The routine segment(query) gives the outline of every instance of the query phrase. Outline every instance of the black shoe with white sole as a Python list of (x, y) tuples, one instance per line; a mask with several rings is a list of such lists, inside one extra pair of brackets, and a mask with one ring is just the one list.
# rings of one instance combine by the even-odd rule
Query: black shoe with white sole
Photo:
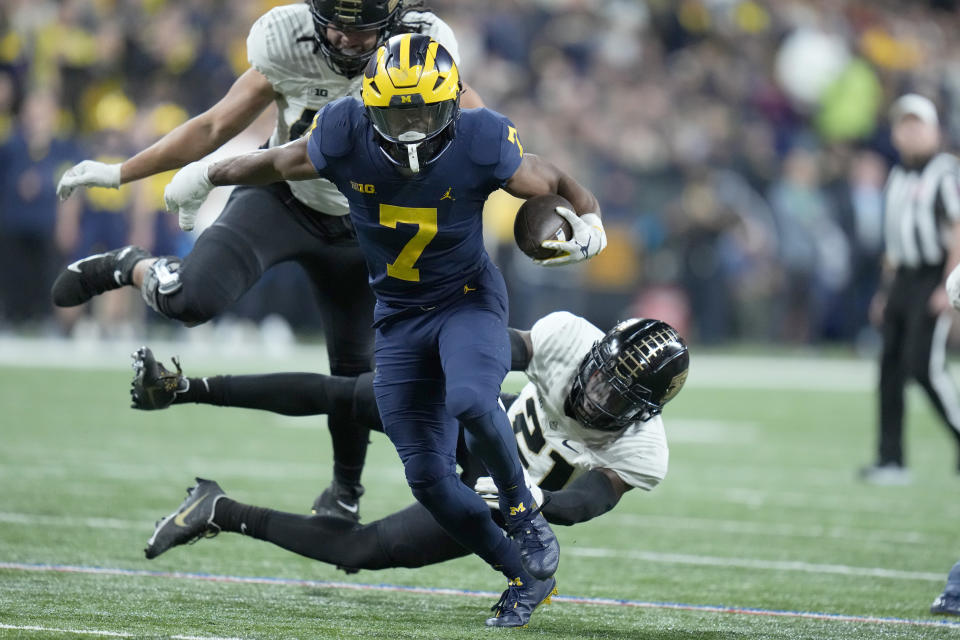
[(143, 249), (132, 245), (103, 253), (95, 254), (76, 261), (67, 266), (57, 278), (52, 288), (52, 299), (55, 305), (61, 307), (70, 307), (79, 305), (99, 294), (131, 284), (134, 265), (141, 260), (151, 258), (151, 254)]

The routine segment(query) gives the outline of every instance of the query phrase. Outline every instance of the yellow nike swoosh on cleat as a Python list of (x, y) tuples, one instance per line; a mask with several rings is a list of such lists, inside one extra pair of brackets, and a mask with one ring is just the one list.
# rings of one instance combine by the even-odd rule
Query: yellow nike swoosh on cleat
[(203, 496), (191, 505), (185, 510), (177, 515), (174, 519), (174, 524), (181, 527), (189, 526), (185, 522), (185, 517), (191, 513), (207, 496)]
[(556, 584), (553, 589), (541, 603), (542, 604), (551, 604), (552, 598), (554, 595), (558, 595), (558, 590)]

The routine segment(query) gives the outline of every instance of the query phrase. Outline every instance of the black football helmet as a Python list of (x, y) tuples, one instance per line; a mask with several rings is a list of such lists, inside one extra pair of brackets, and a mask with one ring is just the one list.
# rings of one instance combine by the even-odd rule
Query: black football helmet
[[(315, 27), (316, 50), (320, 52), (333, 70), (342, 75), (349, 78), (359, 74), (377, 49), (395, 32), (400, 20), (403, 0), (307, 0), (313, 19)], [(346, 53), (333, 46), (327, 37), (327, 26), (344, 32), (353, 31), (378, 31), (376, 44), (367, 51)]]
[(618, 431), (635, 422), (646, 420), (660, 413), (663, 406), (679, 392), (687, 377), (689, 362), (688, 348), (676, 330), (665, 322), (652, 319), (631, 319), (619, 323), (594, 345), (582, 361), (565, 402), (565, 412), (587, 428), (612, 432)]

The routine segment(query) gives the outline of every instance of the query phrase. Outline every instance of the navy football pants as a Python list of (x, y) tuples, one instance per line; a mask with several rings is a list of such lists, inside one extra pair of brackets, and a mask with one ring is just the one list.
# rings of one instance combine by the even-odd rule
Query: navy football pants
[(490, 264), (477, 278), (476, 289), (459, 295), (463, 297), (442, 308), (397, 319), (387, 319), (376, 331), (374, 388), (384, 429), (399, 453), (412, 494), (451, 536), (511, 579), (522, 575), (517, 547), (497, 527), (486, 504), (456, 475), (457, 419), (468, 429), (468, 445), (483, 461), (499, 486), (519, 485), (526, 493), (512, 429), (498, 401), (501, 383), (510, 367), (510, 348), (506, 325), (507, 308), (505, 284), (499, 271)]

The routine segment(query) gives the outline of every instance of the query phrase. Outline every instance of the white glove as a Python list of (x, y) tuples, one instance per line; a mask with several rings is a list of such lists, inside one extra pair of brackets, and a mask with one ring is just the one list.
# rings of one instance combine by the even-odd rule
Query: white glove
[(533, 261), (544, 266), (557, 266), (569, 264), (591, 258), (604, 249), (607, 243), (606, 234), (599, 215), (595, 213), (587, 213), (581, 216), (565, 207), (559, 206), (554, 210), (570, 224), (573, 232), (573, 238), (567, 241), (547, 240), (542, 243), (542, 247), (559, 251), (559, 256)]
[(57, 194), (61, 201), (67, 199), (77, 187), (92, 187), (119, 188), (120, 184), (121, 164), (110, 164), (89, 160), (85, 160), (72, 167), (63, 174), (57, 186)]
[[(491, 477), (484, 476), (477, 479), (474, 489), (487, 504), (492, 509), (499, 510), (499, 490)], [(536, 503), (542, 506), (544, 497), (543, 490), (533, 482), (524, 468), (524, 475), (527, 486), (531, 492)]]
[(179, 213), (179, 225), (182, 230), (189, 231), (194, 227), (198, 210), (203, 203), (214, 186), (208, 177), (209, 162), (198, 161), (188, 164), (178, 171), (164, 190), (164, 199), (168, 213)]
[(946, 280), (945, 286), (949, 301), (951, 305), (955, 309), (960, 310), (960, 265), (957, 265), (949, 275)]

